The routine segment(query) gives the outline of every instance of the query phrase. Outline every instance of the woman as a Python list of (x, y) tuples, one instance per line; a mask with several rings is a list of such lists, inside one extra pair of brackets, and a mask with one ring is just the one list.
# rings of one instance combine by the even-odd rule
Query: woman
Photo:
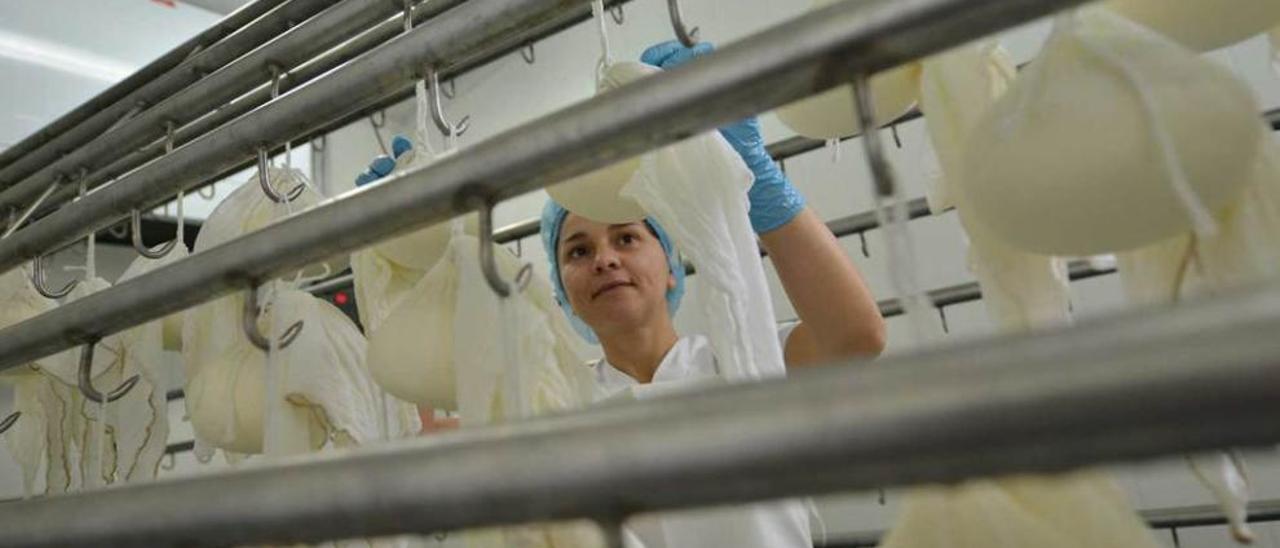
[[(605, 357), (592, 364), (596, 381), (595, 400), (600, 401), (628, 391), (637, 394), (665, 384), (672, 386), (719, 374), (708, 338), (700, 335), (680, 336), (671, 321), (683, 293), (684, 269), (663, 229), (654, 220), (609, 226), (580, 217), (549, 200), (541, 218), (541, 236), (549, 258), (551, 277), (561, 306), (584, 337), (600, 343)], [(719, 130), (756, 175), (749, 193), (751, 221), (773, 264), (801, 323), (779, 333), (788, 370), (855, 356), (876, 356), (884, 348), (885, 328), (877, 306), (861, 278), (829, 230), (810, 209), (766, 151), (755, 117)], [(725, 509), (633, 519), (629, 524), (631, 544), (649, 548), (690, 548), (702, 546), (792, 548), (811, 548), (805, 507), (793, 500)], [(713, 50), (709, 43), (687, 48), (675, 41), (653, 46), (642, 55), (642, 61), (667, 70)]]

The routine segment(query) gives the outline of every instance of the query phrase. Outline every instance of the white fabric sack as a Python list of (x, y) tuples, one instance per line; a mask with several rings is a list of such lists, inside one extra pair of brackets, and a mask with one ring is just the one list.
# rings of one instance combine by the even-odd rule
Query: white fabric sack
[[(1214, 235), (1204, 236), (1188, 233), (1133, 251), (1117, 254), (1117, 264), (1126, 295), (1133, 304), (1149, 306), (1176, 304), (1191, 298), (1219, 293), (1237, 288), (1280, 279), (1280, 151), (1274, 143), (1268, 143), (1254, 170), (1240, 199), (1222, 210), (1217, 217), (1220, 229)], [(1240, 462), (1221, 453), (1187, 458), (1195, 475), (1213, 495), (1229, 519), (1233, 536), (1238, 539), (1253, 538), (1246, 521), (1249, 484)]]
[[(551, 299), (552, 289), (546, 279), (534, 273), (527, 288), (503, 300), (492, 290), (481, 273), (479, 259), (479, 240), (455, 230), (446, 257), (440, 264), (456, 269), (456, 305), (448, 335), (453, 337), (452, 348), (457, 349), (450, 362), (456, 380), (457, 400), (464, 428), (497, 423), (584, 407), (590, 402), (592, 381), (581, 342)], [(597, 528), (587, 521), (499, 528), (468, 532), (464, 536), (467, 548), (604, 548), (604, 541)], [(512, 280), (523, 264), (503, 247), (493, 247), (498, 270), (505, 280)]]
[[(984, 113), (1007, 91), (1017, 75), (1015, 65), (1006, 51), (996, 42), (980, 42), (951, 50), (925, 60), (922, 84), (922, 108), (929, 134), (944, 172), (929, 197), (931, 209), (941, 211), (955, 206), (953, 195), (963, 173), (964, 150), (974, 128)], [(1062, 323), (1066, 320), (1069, 307), (1069, 291), (1065, 262), (1058, 258), (1027, 253), (1010, 247), (983, 231), (981, 225), (973, 221), (968, 208), (958, 207), (957, 214), (970, 239), (968, 262), (982, 289), (983, 300), (995, 324), (1003, 331), (1015, 331)]]
[(1262, 33), (1280, 22), (1280, 0), (1110, 0), (1103, 5), (1119, 14), (1155, 30), (1191, 49), (1198, 51), (1208, 51), (1231, 45)]
[[(231, 453), (261, 453), (267, 446), (278, 447), (281, 454), (309, 451), (322, 447), (329, 436), (339, 445), (365, 442), (379, 438), (380, 424), (386, 423), (396, 437), (418, 431), (417, 415), (400, 404), (384, 409), (363, 365), (365, 340), (356, 327), (333, 306), (293, 289), (284, 289), (259, 320), (259, 332), (270, 333), (272, 314), (278, 310), (284, 327), (300, 319), (306, 323), (295, 342), (278, 352), (280, 398), (269, 409), (279, 422), (273, 422), (273, 440), (263, 440), (266, 415), (266, 354), (249, 343), (242, 327), (243, 292), (203, 304), (184, 313), (183, 358), (187, 381), (187, 408), (199, 446), (220, 448)], [(195, 246), (197, 253), (259, 228), (319, 201), (319, 196), (309, 188), (291, 204), (272, 203), (256, 185), (256, 175), (222, 202), (205, 222)], [(268, 168), (277, 190), (285, 193), (305, 179), (295, 170)], [(344, 259), (334, 259), (325, 264), (327, 271), (342, 265)]]
[(1016, 249), (1047, 255), (1077, 256), (1100, 254), (1139, 247), (1193, 229), (1203, 234), (1215, 230), (1211, 213), (1237, 199), (1265, 136), (1251, 90), (1225, 69), (1151, 31), (1103, 9), (1086, 9), (1060, 16), (1042, 53), (979, 122), (968, 141), (960, 184), (952, 189), (957, 205), (969, 211), (972, 223)]
[(747, 192), (754, 179), (749, 169), (717, 132), (700, 135), (646, 155), (639, 173), (621, 193), (634, 199), (665, 228), (679, 249), (699, 269), (696, 283), (700, 284), (699, 304), (709, 329), (708, 336), (721, 366), (721, 374), (731, 382), (785, 376), (785, 365), (776, 332), (775, 318), (756, 239), (749, 222)]
[[(1029, 476), (974, 480), (956, 486), (915, 488), (907, 492), (901, 512), (881, 545), (886, 548), (971, 548), (997, 546), (1076, 547), (1152, 547), (1157, 545), (1113, 482), (1100, 472), (1085, 472), (1061, 476)], [(1015, 75), (1011, 61), (995, 43), (980, 43), (958, 48), (924, 61), (926, 122), (945, 173), (937, 195), (945, 205), (954, 205), (970, 238), (969, 262), (983, 290), (983, 302), (999, 332), (1016, 332), (1070, 323), (1069, 289), (1065, 266), (1059, 258), (1031, 254), (1009, 247), (974, 225), (970, 209), (957, 191), (969, 183), (964, 166), (964, 146), (983, 113), (1004, 94)]]
[(1005, 547), (1068, 548), (1156, 548), (1160, 545), (1130, 507), (1122, 490), (1103, 475), (1093, 472), (1081, 472), (1059, 477), (1024, 476), (994, 480), (972, 480), (956, 486), (934, 486), (913, 489), (904, 501), (896, 524), (880, 544), (881, 548), (982, 548)]
[[(298, 320), (306, 322), (296, 339), (286, 348), (278, 350), (280, 373), (280, 401), (266, 402), (266, 354), (251, 345), (243, 335), (228, 342), (214, 356), (201, 356), (188, 381), (186, 402), (197, 437), (227, 451), (248, 454), (260, 453), (273, 441), (279, 441), (280, 454), (306, 453), (321, 448), (330, 437), (338, 447), (361, 444), (379, 439), (379, 414), (381, 407), (375, 386), (363, 367), (364, 340), (354, 325), (335, 307), (304, 292), (288, 289), (281, 291), (271, 310), (258, 323), (264, 334), (273, 314), (280, 314), (286, 325)], [(283, 430), (270, 433), (280, 440), (265, 440), (267, 405), (274, 405)], [(416, 425), (395, 424), (396, 437), (416, 431)], [(198, 325), (199, 317), (187, 325)]]

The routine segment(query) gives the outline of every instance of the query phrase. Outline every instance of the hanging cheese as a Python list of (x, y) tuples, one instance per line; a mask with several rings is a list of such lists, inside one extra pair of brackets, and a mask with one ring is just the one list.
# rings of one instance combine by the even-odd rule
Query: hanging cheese
[[(196, 436), (219, 448), (236, 453), (253, 454), (263, 452), (265, 405), (276, 404), (286, 430), (281, 432), (287, 453), (303, 453), (321, 448), (329, 437), (339, 446), (357, 445), (378, 439), (380, 405), (375, 386), (363, 366), (365, 342), (357, 328), (335, 307), (302, 291), (287, 289), (281, 291), (269, 312), (259, 319), (259, 330), (266, 334), (273, 314), (280, 314), (286, 325), (300, 319), (305, 323), (294, 342), (277, 352), (281, 383), (280, 401), (266, 402), (265, 380), (266, 354), (250, 344), (245, 336), (218, 343), (219, 351), (194, 356), (188, 380), (186, 402)], [(206, 317), (217, 310), (203, 309), (188, 317), (186, 337), (191, 337), (196, 349), (208, 348), (208, 342), (200, 331)], [(395, 436), (402, 436), (409, 427), (397, 423)]]
[(1189, 48), (1199, 51), (1209, 51), (1231, 45), (1262, 33), (1280, 23), (1280, 0), (1110, 0), (1103, 5), (1115, 12), (1161, 33)]
[(1090, 255), (1135, 248), (1191, 229), (1213, 231), (1212, 213), (1238, 197), (1264, 137), (1253, 93), (1226, 70), (1142, 27), (1103, 10), (1087, 9), (1059, 17), (1043, 52), (979, 122), (968, 141), (959, 188), (954, 190), (957, 205), (967, 208), (975, 224), (1014, 248), (1047, 255)]
[[(479, 243), (476, 238), (464, 232), (453, 236), (443, 258), (396, 306), (369, 338), (368, 365), (375, 380), (393, 396), (435, 409), (459, 410), (456, 365), (459, 356), (455, 351), (459, 335), (455, 330), (461, 273), (457, 258), (459, 253), (475, 253)], [(553, 300), (549, 283), (544, 277), (533, 275), (529, 286), (520, 296), (539, 311), (539, 319), (529, 323), (551, 330), (555, 340), (551, 350), (557, 358), (549, 363), (556, 368), (583, 362), (583, 350)], [(512, 280), (522, 265), (518, 259), (500, 247), (495, 247), (495, 260), (504, 279)], [(477, 321), (477, 327), (461, 335), (476, 337), (493, 327), (497, 322), (491, 315)], [(487, 345), (472, 341), (462, 346), (470, 353)], [(534, 360), (533, 356), (526, 352), (527, 359)]]
[[(775, 113), (783, 124), (802, 136), (814, 139), (827, 140), (853, 136), (862, 131), (854, 109), (854, 99), (851, 85), (846, 84), (777, 109)], [(870, 80), (875, 123), (882, 125), (892, 122), (908, 112), (918, 101), (920, 88), (921, 66), (917, 63), (910, 63), (876, 74)], [(833, 4), (838, 0), (814, 0), (813, 9)]]
[[(636, 222), (644, 218), (644, 210), (632, 200), (619, 195), (620, 189), (630, 182), (640, 168), (641, 156), (632, 156), (605, 167), (548, 187), (547, 191), (551, 198), (571, 212), (594, 221), (611, 224)], [(618, 62), (609, 65), (603, 72), (597, 86), (599, 95), (649, 76), (663, 71), (658, 68), (641, 62)]]

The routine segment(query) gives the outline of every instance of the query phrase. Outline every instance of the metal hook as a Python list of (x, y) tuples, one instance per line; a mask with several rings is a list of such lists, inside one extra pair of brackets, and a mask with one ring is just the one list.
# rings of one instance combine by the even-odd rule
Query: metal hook
[(284, 69), (279, 65), (274, 63), (268, 64), (268, 69), (271, 75), (271, 86), (270, 91), (272, 101), (278, 98), (280, 94), (280, 87), (285, 73)]
[(447, 98), (451, 100), (455, 98), (456, 94), (456, 85), (454, 79), (450, 79), (444, 83), (443, 87), (440, 88), (441, 93)]
[(687, 47), (694, 47), (698, 42), (699, 28), (695, 27), (689, 31), (684, 23), (681, 9), (680, 0), (668, 0), (668, 7), (672, 25), (677, 37), (682, 44)]
[[(270, 341), (257, 330), (257, 320), (260, 309), (258, 305), (257, 286), (251, 286), (245, 299), (243, 311), (243, 330), (252, 344), (264, 352), (270, 351)], [(304, 325), (304, 320), (299, 320), (285, 330), (279, 342), (278, 349), (284, 349), (294, 342)]]
[(869, 250), (865, 232), (858, 232), (858, 236), (860, 240), (861, 248), (861, 252), (866, 259), (871, 257)]
[(371, 114), (369, 118), (372, 125), (376, 128), (380, 129), (384, 127), (386, 122), (386, 115), (385, 110), (378, 110)]
[(265, 145), (258, 147), (258, 171), (260, 186), (266, 196), (275, 203), (291, 202), (299, 197), (305, 188), (305, 184), (301, 183), (296, 187), (292, 189), (285, 195), (281, 195), (270, 183), (268, 171), (269, 164), (268, 163), (266, 147)]
[(941, 306), (938, 306), (937, 309), (940, 319), (943, 331), (945, 333), (949, 334), (949, 326), (947, 317), (945, 311), (945, 307)]
[[(208, 200), (213, 200), (216, 196), (216, 183), (212, 183), (206, 186), (196, 189), (196, 194), (203, 199)], [(207, 195), (205, 193), (206, 188), (209, 191)]]
[(435, 68), (428, 65), (425, 69), (425, 74), (427, 81), (427, 86), (431, 102), (431, 112), (433, 120), (442, 133), (448, 137), (458, 137), (464, 134), (469, 127), (469, 116), (464, 116), (457, 125), (451, 125), (445, 118), (439, 91), (439, 75)]
[(176, 457), (175, 453), (167, 453), (162, 461), (159, 466), (160, 470), (171, 471), (176, 468)]
[(625, 19), (624, 5), (620, 3), (610, 6), (609, 11), (613, 19), (617, 25), (624, 25)]
[(9, 430), (16, 422), (22, 413), (15, 411), (0, 422), (0, 434), (2, 434)]
[(88, 399), (96, 403), (113, 402), (127, 395), (140, 379), (139, 375), (134, 375), (122, 383), (108, 394), (104, 395), (92, 386), (91, 370), (96, 340), (88, 343), (82, 348), (79, 367), (78, 384), (81, 393)]
[(898, 132), (898, 127), (896, 123), (890, 126), (891, 133), (897, 149), (903, 149), (903, 144)]
[[(147, 248), (142, 241), (141, 231), (141, 215), (139, 209), (134, 209), (131, 213), (131, 218), (132, 244), (136, 252), (144, 257), (151, 259), (161, 259), (174, 249), (177, 243), (177, 239), (172, 240), (153, 251)], [(177, 220), (179, 223), (183, 222), (182, 218)]]
[(533, 42), (529, 42), (520, 51), (521, 56), (527, 64), (532, 65), (536, 64), (536, 54), (535, 47)]
[[(479, 254), (480, 265), (487, 282), (496, 294), (503, 298), (511, 297), (512, 293), (512, 285), (505, 281), (498, 272), (494, 256), (493, 227), (492, 213), (493, 205), (489, 200), (478, 196), (473, 196), (467, 199), (467, 206), (477, 210), (479, 215), (478, 232), (480, 249)], [(518, 272), (514, 280), (516, 292), (523, 291), (531, 281), (532, 275), (532, 264), (526, 263)]]
[(55, 291), (47, 289), (44, 268), (44, 256), (42, 255), (33, 259), (33, 268), (31, 277), (33, 286), (39, 293), (47, 298), (55, 300), (67, 296), (78, 284), (80, 280), (73, 280), (67, 283), (62, 289)]

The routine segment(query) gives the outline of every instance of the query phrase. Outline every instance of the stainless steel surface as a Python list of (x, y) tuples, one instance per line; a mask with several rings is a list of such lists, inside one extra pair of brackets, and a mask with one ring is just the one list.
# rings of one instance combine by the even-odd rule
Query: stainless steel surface
[[(388, 20), (314, 59), (292, 69), (281, 84), (281, 91), (287, 92), (347, 62), (400, 33), (400, 22)], [(271, 84), (264, 84), (253, 91), (181, 128), (176, 134), (176, 142), (185, 144), (252, 111), (271, 99)], [(91, 189), (124, 175), (158, 157), (162, 154), (163, 147), (158, 142), (129, 153), (108, 165), (90, 174), (88, 183)], [(414, 21), (423, 21), (457, 5), (466, 0), (432, 0), (414, 9)], [(208, 178), (206, 183), (252, 165), (251, 159)], [(50, 211), (73, 198), (74, 191), (55, 194), (54, 207), (41, 208)], [(334, 128), (326, 127), (325, 131), (317, 131), (293, 140), (294, 147), (304, 144), (317, 135), (321, 135)], [(0, 192), (0, 204), (7, 200), (6, 196)]]
[[(441, 70), (441, 77), (478, 66), (519, 47), (529, 39), (553, 33), (589, 16), (589, 8), (578, 0), (560, 0), (555, 7), (523, 17), (517, 12), (521, 4), (466, 10), (465, 14), (450, 15), (449, 28), (468, 27), (471, 35), (448, 42), (423, 38), (424, 33), (415, 31), (416, 38), (407, 43), (403, 39), (400, 22), (392, 20), (383, 25), (401, 46), (393, 48), (394, 56), (382, 48), (381, 77), (369, 65), (369, 54), (365, 54), (359, 63), (349, 62), (332, 75), (343, 74), (342, 84), (336, 84), (332, 78), (322, 87), (331, 92), (334, 88), (345, 87), (346, 93), (335, 96), (314, 93), (317, 86), (303, 85), (305, 100), (281, 100), (289, 105), (289, 124), (275, 123), (252, 116), (242, 117), (218, 127), (216, 145), (204, 139), (198, 154), (182, 157), (189, 167), (165, 177), (173, 183), (191, 188), (249, 165), (252, 158), (242, 152), (235, 154), (237, 140), (264, 133), (273, 137), (267, 141), (277, 145), (291, 139), (296, 145), (315, 135), (330, 131), (399, 99), (398, 91), (410, 91), (420, 64), (406, 59), (435, 55), (448, 63)], [(139, 154), (119, 161), (96, 175), (102, 181), (147, 155)], [(120, 181), (153, 178), (158, 161), (125, 176)], [(342, 115), (308, 111), (302, 102), (321, 100), (332, 113), (347, 113)], [(251, 101), (240, 100), (227, 107), (228, 111), (253, 106)], [(155, 203), (168, 197), (153, 194), (144, 201)], [(70, 195), (57, 194), (54, 200), (58, 203), (70, 199)], [(501, 13), (496, 20), (487, 19), (485, 13)], [(185, 139), (190, 132), (178, 131), (178, 140)], [(226, 119), (219, 112), (206, 119)], [(209, 157), (210, 147), (218, 151), (217, 157)], [(495, 23), (494, 27), (481, 29), (486, 22)], [(209, 131), (203, 120), (195, 124)], [(349, 54), (344, 46), (338, 58)], [(229, 157), (238, 157), (240, 161), (230, 162)], [(423, 46), (413, 51), (410, 44)], [(272, 110), (262, 107), (257, 114)], [(357, 40), (367, 44), (365, 35)], [(190, 162), (193, 155), (202, 161)], [(267, 129), (255, 128), (264, 124)]]
[(68, 154), (53, 159), (0, 195), (0, 206), (28, 203), (36, 192), (60, 173), (71, 173), (83, 168), (95, 172), (119, 159), (121, 150), (137, 150), (165, 136), (166, 124), (186, 124), (241, 96), (273, 78), (273, 67), (292, 68), (340, 44), (356, 33), (387, 19), (400, 10), (400, 0), (344, 0), (335, 3), (301, 24), (272, 35), (269, 41), (202, 78), (186, 73), (160, 78), (150, 86), (170, 91), (170, 96), (110, 131), (109, 136), (91, 140), (74, 149), (64, 149)]
[[(1075, 0), (878, 0), (870, 2), (843, 2), (784, 23), (686, 65), (570, 107), (501, 134), (423, 168), (389, 177), (384, 183), (361, 188), (260, 230), (0, 331), (0, 370), (188, 307), (289, 270), (449, 219), (465, 210), (459, 198), (473, 194), (497, 202), (842, 83), (839, 70), (875, 71), (1081, 2)], [(251, 155), (253, 143), (285, 139), (351, 108), (351, 104), (391, 81), (407, 82), (430, 55), (448, 56), (509, 34), (534, 21), (555, 16), (565, 0), (512, 0), (505, 2), (467, 2), (375, 50), (354, 63), (261, 108), (257, 112), (155, 161), (146, 169), (103, 188), (0, 241), (0, 269), (6, 269), (84, 233), (105, 228), (129, 212), (132, 204), (153, 202)]]
[(53, 122), (0, 153), (0, 167), (6, 167), (19, 157), (28, 154), (81, 123), (93, 115), (120, 101), (138, 88), (177, 66), (196, 52), (207, 48), (240, 29), (285, 1), (281, 0), (254, 0), (227, 16), (211, 27), (156, 59), (134, 73)]
[[(98, 166), (91, 163), (71, 163), (58, 160), (65, 154), (72, 154), (91, 141), (110, 141), (105, 134), (139, 105), (144, 107), (139, 117), (168, 97), (289, 29), (295, 23), (307, 19), (338, 0), (289, 0), (229, 36), (195, 53), (170, 70), (155, 75), (113, 103), (98, 110), (43, 145), (16, 158), (0, 170), (0, 189), (16, 184), (39, 170), (46, 174), (39, 181), (50, 182), (55, 172), (45, 167), (57, 163), (57, 171), (70, 176), (82, 168)], [(152, 130), (161, 133), (164, 126), (163, 119), (156, 118)], [(38, 189), (44, 187), (40, 184), (32, 183)], [(118, 156), (120, 148), (111, 151)], [(31, 192), (31, 185), (24, 190)]]
[(610, 518), (633, 513), (919, 483), (946, 482), (993, 474), (1054, 472), (1086, 465), (1233, 446), (1260, 446), (1279, 442), (1280, 373), (1280, 286), (1270, 286), (1165, 310), (1127, 314), (1059, 330), (978, 341), (867, 362), (804, 371), (784, 380), (724, 387), (693, 395), (607, 406), (581, 413), (442, 435), (358, 452), (305, 458), (228, 473), (10, 504), (0, 514), (0, 545), (44, 546), (207, 545), (279, 544), (573, 518)]

